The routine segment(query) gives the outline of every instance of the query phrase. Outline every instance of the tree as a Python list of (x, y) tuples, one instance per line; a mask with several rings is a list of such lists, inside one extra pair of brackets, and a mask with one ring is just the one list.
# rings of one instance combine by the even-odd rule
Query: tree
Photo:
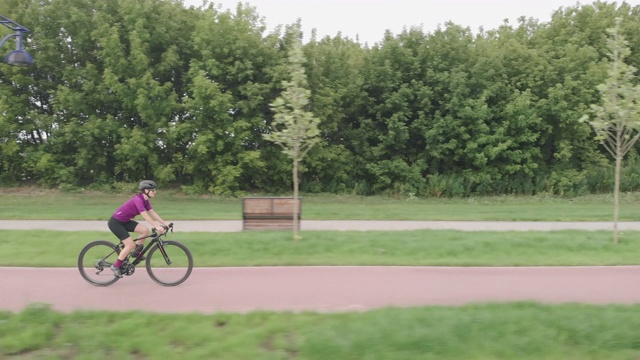
[(263, 38), (264, 27), (254, 8), (239, 3), (234, 11), (220, 11), (210, 6), (198, 17), (192, 39), (195, 51), (190, 61), (190, 68), (184, 79), (186, 91), (182, 100), (186, 110), (185, 116), (177, 121), (172, 133), (180, 147), (176, 149), (176, 154), (184, 154), (183, 159), (173, 162), (182, 167), (185, 179), (193, 182), (186, 190), (196, 192), (208, 192), (220, 195), (235, 195), (248, 188), (260, 188), (262, 184), (255, 184), (260, 177), (271, 179), (264, 171), (268, 158), (262, 151), (265, 141), (262, 137), (268, 127), (264, 120), (264, 114), (269, 112), (269, 103), (275, 99), (276, 90), (281, 83), (270, 74), (270, 69), (280, 64), (283, 57), (276, 49), (276, 38), (271, 35)]
[(320, 141), (319, 120), (310, 112), (306, 110), (311, 92), (307, 88), (307, 79), (303, 65), (305, 60), (300, 39), (296, 36), (288, 55), (288, 69), (291, 75), (291, 80), (281, 82), (285, 90), (270, 106), (275, 115), (272, 123), (273, 133), (264, 134), (264, 138), (281, 146), (285, 154), (292, 160), (293, 166), (292, 174), (293, 178), (294, 217), (293, 234), (294, 240), (299, 239), (298, 217), (299, 205), (299, 185), (298, 178), (299, 164), (311, 148)]
[(305, 159), (305, 171), (301, 173), (300, 183), (302, 191), (315, 192), (346, 192), (355, 187), (366, 164), (356, 158), (357, 151), (354, 151), (351, 139), (358, 137), (354, 135), (359, 118), (364, 114), (366, 95), (362, 88), (364, 78), (362, 71), (367, 52), (359, 44), (338, 35), (334, 37), (325, 36), (320, 42), (313, 39), (304, 46), (304, 52), (307, 60), (305, 67), (309, 88), (314, 89), (309, 100), (309, 110), (320, 119), (320, 129), (322, 141), (315, 146)]
[[(614, 243), (618, 243), (619, 195), (622, 164), (623, 159), (640, 137), (640, 85), (633, 86), (636, 68), (628, 64), (624, 60), (631, 52), (623, 36), (619, 33), (621, 20), (617, 18), (615, 27), (607, 30), (610, 36), (608, 43), (610, 62), (610, 67), (607, 80), (598, 86), (602, 99), (602, 105), (591, 105), (591, 113), (592, 119), (590, 123), (596, 133), (596, 138), (615, 159), (614, 208)], [(584, 115), (582, 121), (587, 120), (590, 115)]]

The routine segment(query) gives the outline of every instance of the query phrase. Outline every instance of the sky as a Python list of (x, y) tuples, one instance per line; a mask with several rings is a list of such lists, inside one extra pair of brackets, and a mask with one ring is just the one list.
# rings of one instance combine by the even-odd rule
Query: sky
[[(481, 26), (486, 30), (497, 29), (507, 18), (510, 25), (517, 25), (517, 19), (522, 16), (536, 19), (542, 22), (548, 22), (553, 12), (559, 9), (582, 4), (590, 4), (594, 1), (579, 0), (398, 0), (246, 0), (242, 3), (249, 3), (266, 22), (269, 31), (279, 24), (283, 25), (295, 23), (300, 18), (305, 39), (309, 38), (312, 29), (316, 28), (318, 40), (327, 35), (334, 36), (340, 32), (342, 36), (371, 45), (383, 39), (385, 30), (389, 30), (395, 35), (401, 33), (403, 28), (420, 27), (426, 32), (431, 32), (449, 21), (469, 28), (476, 33)], [(235, 10), (238, 0), (219, 0), (210, 2), (224, 10)], [(200, 6), (203, 0), (182, 0), (186, 6)], [(640, 5), (640, 0), (626, 0), (629, 5)]]

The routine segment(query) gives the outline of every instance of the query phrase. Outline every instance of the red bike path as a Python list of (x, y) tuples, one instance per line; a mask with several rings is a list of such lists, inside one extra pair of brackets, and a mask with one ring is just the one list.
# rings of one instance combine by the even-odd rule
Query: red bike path
[[(312, 266), (308, 267), (242, 267), (196, 268), (186, 282), (176, 287), (163, 287), (153, 282), (141, 266), (132, 277), (126, 277), (109, 287), (96, 287), (85, 282), (75, 268), (34, 268), (0, 267), (0, 310), (19, 311), (34, 303), (49, 303), (53, 309), (65, 312), (80, 310), (139, 310), (151, 312), (182, 313), (195, 312), (199, 313), (269, 311), (308, 311), (325, 312), (364, 311), (377, 308), (440, 305), (455, 306), (474, 303), (528, 301), (544, 303), (633, 304), (640, 303), (640, 266), (598, 267), (482, 267)], [(545, 231), (567, 229), (600, 230), (612, 228), (610, 223), (522, 223), (486, 222), (378, 222), (316, 222), (322, 229), (345, 230), (412, 230), (416, 228), (448, 228), (473, 231), (511, 229)], [(27, 222), (2, 220), (0, 228), (44, 228), (62, 230), (104, 230), (104, 222), (77, 222), (77, 228), (64, 221), (53, 221), (45, 228), (42, 221)], [(237, 231), (238, 222), (225, 222), (232, 227), (220, 229), (220, 222), (199, 222), (205, 231)], [(621, 229), (636, 230), (638, 223), (625, 223)], [(179, 226), (184, 231), (200, 231), (188, 226)]]
[(108, 287), (95, 287), (85, 282), (75, 268), (0, 268), (0, 310), (19, 311), (32, 303), (48, 303), (54, 309), (65, 312), (80, 310), (141, 310), (151, 312), (180, 313), (195, 312), (199, 313), (269, 311), (307, 311), (324, 312), (363, 311), (384, 307), (405, 307), (435, 305), (461, 305), (474, 303), (528, 301), (547, 303), (631, 304), (640, 303), (640, 266), (604, 267), (409, 267), (368, 267), (321, 266), (317, 267), (247, 267), (195, 268), (190, 278), (178, 287), (164, 287), (156, 284), (148, 276), (144, 268)]

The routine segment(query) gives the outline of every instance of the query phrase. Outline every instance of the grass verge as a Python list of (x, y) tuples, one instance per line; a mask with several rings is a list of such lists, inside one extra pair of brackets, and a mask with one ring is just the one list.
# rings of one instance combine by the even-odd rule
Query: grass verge
[(247, 314), (185, 315), (93, 312), (57, 313), (44, 306), (33, 305), (19, 313), (0, 312), (0, 358), (9, 359), (170, 359), (175, 358), (186, 359), (375, 359), (379, 360), (448, 359), (637, 359), (640, 355), (640, 305), (628, 306), (617, 305), (601, 306), (572, 304), (553, 306), (528, 303), (470, 305), (462, 307), (436, 307), (403, 309), (389, 308), (360, 313), (340, 313), (336, 314), (255, 312)]
[[(516, 221), (611, 221), (613, 217), (613, 198), (608, 195), (593, 195), (569, 199), (543, 196), (509, 196), (455, 199), (393, 199), (381, 197), (364, 197), (341, 195), (303, 195), (302, 219), (335, 220), (367, 219), (372, 220), (493, 220)], [(35, 192), (6, 193), (0, 192), (0, 219), (105, 220), (132, 194), (110, 194), (93, 192), (79, 193)], [(196, 197), (161, 191), (152, 202), (155, 209), (167, 220), (240, 220), (242, 216), (242, 200), (237, 198)], [(634, 221), (640, 218), (640, 194), (630, 193), (622, 196), (620, 221)]]
[[(202, 267), (221, 266), (354, 265), (489, 266), (607, 265), (639, 265), (640, 244), (638, 232), (623, 232), (620, 244), (613, 244), (611, 231), (505, 232), (478, 232), (417, 230), (388, 232), (380, 231), (357, 232), (345, 231), (323, 231), (303, 232), (304, 239), (293, 243), (290, 231), (241, 232), (237, 233), (172, 233), (169, 238), (184, 243), (193, 253), (196, 266)], [(78, 253), (90, 241), (98, 239), (114, 240), (113, 235), (107, 232), (79, 232), (0, 230), (0, 266), (69, 267), (75, 267)]]

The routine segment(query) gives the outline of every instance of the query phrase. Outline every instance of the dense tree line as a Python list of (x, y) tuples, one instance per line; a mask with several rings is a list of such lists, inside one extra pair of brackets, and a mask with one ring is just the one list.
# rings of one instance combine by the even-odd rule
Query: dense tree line
[[(517, 24), (476, 32), (461, 24), (448, 23), (431, 33), (411, 27), (398, 34), (385, 33), (381, 41), (370, 46), (340, 35), (311, 40), (304, 45), (305, 68), (311, 93), (309, 109), (319, 120), (322, 140), (310, 151), (302, 165), (301, 188), (308, 192), (442, 196), (551, 193), (571, 194), (610, 191), (613, 183), (612, 162), (594, 139), (591, 126), (579, 121), (591, 104), (600, 102), (597, 86), (607, 79), (607, 31), (619, 17), (631, 51), (626, 61), (640, 68), (640, 6), (602, 2), (558, 9), (548, 23), (522, 17)], [(299, 33), (294, 23), (267, 34), (263, 18), (251, 7), (241, 4), (233, 11), (223, 11), (214, 5), (186, 8), (176, 0), (0, 0), (0, 13), (31, 29), (25, 45), (37, 64), (28, 68), (0, 67), (0, 184), (38, 183), (47, 186), (91, 186), (99, 188), (150, 177), (194, 193), (236, 194), (251, 190), (275, 193), (291, 190), (290, 162), (278, 146), (264, 139), (274, 118), (269, 105), (280, 95), (282, 80), (287, 78), (287, 52)], [(623, 190), (640, 189), (640, 160), (634, 150), (626, 166)]]

